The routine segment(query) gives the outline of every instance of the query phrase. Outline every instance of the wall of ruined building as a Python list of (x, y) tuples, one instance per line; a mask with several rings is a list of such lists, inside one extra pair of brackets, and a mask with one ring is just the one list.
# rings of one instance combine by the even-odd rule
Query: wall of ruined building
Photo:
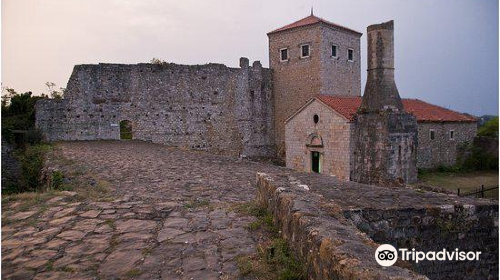
[(457, 248), (461, 251), (481, 251), (480, 261), (442, 261), (438, 263), (430, 261), (412, 262), (415, 271), (426, 275), (431, 279), (493, 279), (498, 277), (498, 205), (446, 205), (429, 208), (420, 208), (417, 204), (415, 208), (405, 209), (389, 209), (381, 210), (369, 209), (344, 212), (345, 216), (351, 219), (360, 230), (366, 233), (376, 242), (382, 244), (391, 244), (397, 248), (407, 248), (425, 252), (446, 250), (453, 251)]
[[(321, 173), (334, 176), (342, 180), (349, 180), (351, 168), (352, 139), (353, 125), (346, 119), (318, 100), (314, 100), (286, 123), (285, 136), (285, 142), (287, 151), (286, 156), (286, 166), (299, 171), (311, 172), (311, 151), (320, 152), (321, 156), (322, 168)], [(307, 146), (313, 134), (317, 135), (322, 138), (323, 147), (317, 147)], [(318, 123), (313, 122), (314, 115), (318, 115), (319, 119)]]
[(10, 186), (18, 183), (20, 175), (20, 165), (19, 161), (14, 154), (14, 146), (2, 139), (1, 144), (1, 183), (2, 189), (6, 189)]
[[(418, 122), (418, 139), (419, 143), (418, 150), (418, 155), (417, 168), (429, 169), (436, 168), (440, 166), (450, 166), (456, 163), (457, 153), (460, 147), (466, 143), (472, 143), (477, 133), (477, 123), (457, 122)], [(431, 140), (430, 135), (431, 130), (435, 130), (435, 136), (434, 140)], [(454, 139), (450, 139), (450, 131), (454, 130)]]
[(273, 98), (271, 90), (271, 77), (269, 69), (262, 68), (259, 61), (250, 66), (247, 59), (241, 59), (239, 68), (230, 68), (220, 64), (194, 65), (179, 65), (170, 63), (125, 65), (119, 64), (76, 65), (67, 86), (67, 91), (63, 100), (40, 100), (36, 106), (36, 126), (41, 129), (48, 140), (75, 140), (120, 139), (119, 123), (123, 120), (131, 120), (133, 139), (141, 140), (233, 156), (270, 157), (274, 156), (273, 121)]

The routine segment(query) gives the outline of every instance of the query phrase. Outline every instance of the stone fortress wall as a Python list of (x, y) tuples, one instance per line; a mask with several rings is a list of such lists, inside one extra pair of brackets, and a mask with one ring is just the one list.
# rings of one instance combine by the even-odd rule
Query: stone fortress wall
[(120, 139), (120, 121), (127, 120), (131, 122), (133, 139), (135, 139), (232, 156), (274, 157), (273, 101), (270, 70), (262, 67), (258, 60), (250, 66), (247, 58), (240, 58), (240, 68), (232, 68), (219, 64), (193, 65), (179, 65), (170, 63), (158, 64), (137, 64), (133, 65), (117, 64), (76, 65), (67, 86), (67, 90), (63, 100), (40, 100), (36, 106), (36, 126), (42, 130), (49, 141), (72, 140)]

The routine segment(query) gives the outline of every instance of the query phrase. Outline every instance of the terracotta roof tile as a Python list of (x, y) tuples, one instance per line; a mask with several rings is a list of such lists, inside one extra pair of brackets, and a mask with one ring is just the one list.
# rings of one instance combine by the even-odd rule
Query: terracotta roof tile
[[(416, 99), (402, 99), (405, 110), (415, 116), (419, 122), (476, 122), (478, 119), (472, 116), (454, 111), (438, 106)], [(361, 103), (361, 97), (334, 96), (324, 95), (319, 95), (317, 98), (348, 119), (353, 120), (354, 115)]]
[(363, 34), (359, 32), (341, 25), (336, 24), (315, 16), (311, 15), (309, 16), (297, 21), (282, 27), (268, 33), (266, 34), (271, 34), (295, 28), (304, 26), (311, 25), (321, 22), (322, 23), (348, 31), (356, 33), (360, 35), (362, 35)]

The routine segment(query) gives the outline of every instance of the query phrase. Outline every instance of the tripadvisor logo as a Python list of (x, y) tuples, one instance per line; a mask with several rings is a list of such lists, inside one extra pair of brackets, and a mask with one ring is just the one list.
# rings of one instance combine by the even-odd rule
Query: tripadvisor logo
[[(417, 263), (424, 260), (435, 261), (464, 261), (466, 260), (471, 261), (475, 261), (479, 260), (479, 257), (482, 252), (476, 252), (468, 251), (470, 252), (460, 251), (457, 249), (450, 251), (444, 249), (438, 252), (434, 251), (424, 252), (420, 251), (416, 251), (415, 249), (410, 250), (402, 247), (399, 251), (399, 255), (402, 261), (413, 261)], [(398, 250), (390, 244), (383, 244), (378, 247), (375, 253), (375, 258), (378, 264), (385, 267), (394, 265), (398, 258)]]
[(388, 244), (383, 244), (378, 247), (375, 253), (375, 258), (378, 264), (379, 264), (384, 267), (391, 266), (398, 260), (397, 251), (392, 245)]

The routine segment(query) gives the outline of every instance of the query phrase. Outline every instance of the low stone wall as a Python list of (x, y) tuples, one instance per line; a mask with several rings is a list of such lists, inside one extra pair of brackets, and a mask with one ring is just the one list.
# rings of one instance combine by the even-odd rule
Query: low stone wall
[[(307, 264), (309, 279), (428, 279), (498, 279), (498, 204), (485, 200), (471, 199), (429, 192), (421, 193), (405, 188), (391, 188), (372, 186), (354, 183), (340, 183), (330, 177), (315, 174), (285, 173), (271, 176), (264, 174), (257, 174), (258, 201), (273, 213), (275, 220), (283, 236), (300, 259)], [(418, 251), (439, 251), (445, 248), (453, 251), (456, 247), (461, 251), (482, 251), (480, 261), (444, 261), (438, 264), (425, 261), (417, 263), (404, 262), (399, 259), (395, 266), (383, 268), (376, 263), (374, 256), (377, 246), (384, 243), (391, 244), (397, 248), (414, 248)]]
[(345, 217), (350, 218), (359, 229), (364, 232), (376, 242), (382, 244), (386, 243), (391, 244), (398, 248), (407, 248), (425, 252), (442, 250), (453, 251), (457, 249), (461, 251), (481, 251), (480, 262), (472, 261), (443, 261), (438, 264), (425, 260), (418, 263), (413, 263), (415, 271), (422, 273), (432, 279), (495, 279), (498, 275), (498, 254), (497, 205), (444, 205), (433, 208), (416, 208), (380, 210), (376, 209), (367, 209), (344, 212)]
[(299, 259), (306, 263), (308, 279), (428, 279), (405, 268), (394, 266), (383, 269), (375, 262), (374, 256), (377, 245), (370, 238), (358, 231), (351, 221), (342, 217), (339, 206), (331, 202), (327, 202), (319, 195), (306, 190), (307, 186), (291, 182), (289, 177), (271, 177), (267, 174), (257, 173), (258, 201), (273, 213), (276, 222), (283, 236)]

